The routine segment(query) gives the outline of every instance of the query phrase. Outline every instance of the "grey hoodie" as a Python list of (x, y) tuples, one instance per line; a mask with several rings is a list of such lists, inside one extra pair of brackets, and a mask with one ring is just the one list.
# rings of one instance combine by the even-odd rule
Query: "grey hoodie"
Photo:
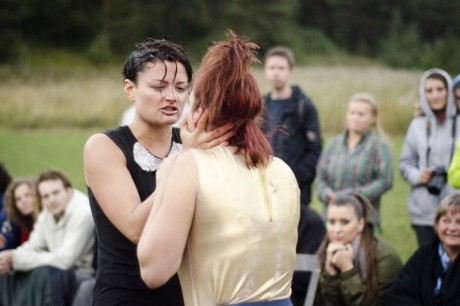
[[(421, 170), (427, 168), (434, 168), (438, 166), (447, 169), (450, 163), (452, 153), (452, 149), (456, 139), (460, 136), (460, 123), (456, 113), (456, 107), (453, 97), (451, 77), (444, 71), (440, 69), (434, 68), (425, 72), (422, 76), (419, 89), (420, 97), (420, 103), (425, 116), (414, 118), (408, 128), (399, 161), (399, 167), (401, 175), (412, 187), (411, 191), (408, 198), (408, 206), (411, 218), (412, 225), (423, 225), (432, 226), (434, 221), (435, 211), (441, 199), (446, 196), (457, 191), (446, 183), (439, 195), (430, 194), (426, 186), (418, 183)], [(448, 100), (446, 110), (446, 119), (442, 125), (438, 124), (434, 114), (426, 99), (424, 87), (427, 77), (434, 73), (438, 73), (444, 76), (448, 84)], [(428, 144), (431, 149), (427, 159)], [(453, 134), (453, 126), (455, 120), (456, 122), (455, 130)]]

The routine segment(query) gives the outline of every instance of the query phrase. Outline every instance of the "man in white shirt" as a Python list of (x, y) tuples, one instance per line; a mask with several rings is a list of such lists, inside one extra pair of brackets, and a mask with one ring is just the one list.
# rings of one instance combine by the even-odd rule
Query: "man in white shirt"
[[(81, 192), (72, 188), (70, 181), (62, 171), (51, 169), (40, 174), (37, 181), (37, 187), (43, 209), (39, 215), (30, 236), (29, 240), (16, 249), (0, 252), (0, 274), (11, 274), (15, 272), (26, 272), (42, 267), (50, 267), (53, 295), (53, 304), (57, 304), (58, 299), (62, 306), (70, 301), (79, 282), (84, 279), (89, 278), (94, 271), (92, 267), (95, 237), (94, 232), (94, 223), (91, 213), (88, 197)], [(0, 303), (7, 304), (18, 300), (14, 296), (12, 300), (4, 301), (1, 293), (5, 290), (15, 292), (17, 288), (10, 288), (16, 283), (6, 279), (13, 276), (0, 276)], [(55, 282), (59, 283), (63, 287), (57, 290)]]

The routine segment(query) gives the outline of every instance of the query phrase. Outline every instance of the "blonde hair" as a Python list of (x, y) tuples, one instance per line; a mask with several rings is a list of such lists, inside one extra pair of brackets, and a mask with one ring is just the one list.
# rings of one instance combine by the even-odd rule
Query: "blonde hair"
[(354, 94), (353, 94), (349, 100), (349, 104), (353, 101), (359, 101), (364, 102), (371, 106), (371, 111), (375, 118), (375, 122), (373, 126), (372, 126), (374, 130), (377, 134), (383, 138), (386, 143), (389, 143), (389, 138), (385, 131), (384, 130), (379, 120), (378, 113), (379, 115), (379, 110), (377, 102), (374, 96), (368, 93), (363, 92), (359, 92)]

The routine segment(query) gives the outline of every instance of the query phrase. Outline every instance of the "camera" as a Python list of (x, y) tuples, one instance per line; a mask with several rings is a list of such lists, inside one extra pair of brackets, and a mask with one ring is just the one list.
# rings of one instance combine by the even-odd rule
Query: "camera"
[(439, 195), (442, 189), (446, 182), (447, 178), (447, 173), (444, 167), (438, 166), (433, 171), (432, 176), (430, 180), (427, 185), (428, 192), (434, 195)]

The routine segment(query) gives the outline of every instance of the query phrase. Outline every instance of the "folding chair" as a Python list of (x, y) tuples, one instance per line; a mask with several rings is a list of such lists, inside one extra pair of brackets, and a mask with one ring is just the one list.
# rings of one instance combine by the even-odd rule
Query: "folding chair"
[(304, 306), (312, 306), (314, 302), (320, 274), (320, 264), (317, 255), (313, 254), (296, 254), (296, 260), (295, 271), (306, 272), (311, 272), (310, 281), (309, 279), (308, 289), (305, 300)]

